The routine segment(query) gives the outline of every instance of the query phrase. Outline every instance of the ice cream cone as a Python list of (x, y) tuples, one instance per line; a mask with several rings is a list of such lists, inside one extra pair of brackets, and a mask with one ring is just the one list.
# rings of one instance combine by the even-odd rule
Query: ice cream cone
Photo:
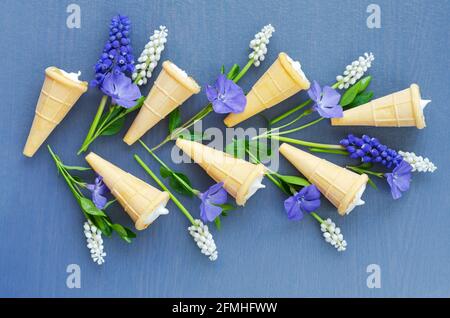
[(135, 142), (160, 121), (194, 94), (199, 93), (201, 88), (195, 81), (170, 61), (165, 61), (161, 72), (155, 82), (148, 96), (145, 100), (137, 116), (123, 139), (126, 144), (131, 145)]
[(253, 87), (247, 95), (247, 103), (243, 112), (230, 114), (223, 120), (227, 127), (232, 127), (261, 112), (276, 105), (300, 91), (310, 87), (310, 83), (302, 71), (299, 63), (292, 60), (287, 54), (282, 52), (277, 59)]
[(223, 182), (225, 190), (236, 199), (236, 203), (241, 206), (245, 204), (248, 198), (256, 192), (254, 185), (261, 181), (264, 175), (266, 168), (261, 164), (256, 165), (241, 159), (235, 158), (223, 152), (201, 144), (196, 142), (178, 138), (176, 144), (179, 148), (198, 164), (207, 172), (209, 176), (217, 182)]
[(364, 126), (387, 127), (402, 127), (415, 126), (420, 129), (426, 127), (421, 100), (420, 90), (418, 84), (413, 84), (408, 88), (374, 100), (370, 102), (345, 111), (342, 118), (332, 118), (331, 122), (333, 126)]
[(315, 185), (326, 198), (337, 208), (340, 215), (344, 215), (350, 213), (349, 209), (360, 198), (369, 177), (365, 174), (359, 175), (351, 171), (336, 165), (326, 160), (317, 157), (290, 145), (283, 143), (280, 147), (281, 154), (295, 166), (311, 183)]
[(164, 208), (169, 199), (169, 193), (160, 191), (136, 177), (126, 172), (92, 152), (86, 156), (86, 160), (96, 173), (103, 177), (103, 181), (134, 222), (137, 230), (143, 230), (149, 226), (159, 215), (169, 213)]
[(37, 104), (34, 118), (23, 153), (26, 157), (32, 157), (49, 135), (62, 120), (77, 101), (82, 94), (87, 91), (87, 82), (82, 82), (73, 80), (68, 77), (59, 69), (55, 67), (48, 67), (45, 71), (45, 78)]

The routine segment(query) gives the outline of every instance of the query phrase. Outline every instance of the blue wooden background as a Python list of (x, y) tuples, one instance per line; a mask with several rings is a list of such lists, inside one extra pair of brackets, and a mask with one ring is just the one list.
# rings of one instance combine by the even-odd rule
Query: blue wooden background
[[(395, 1), (373, 0), (381, 7), (382, 29), (368, 29), (366, 8), (372, 1), (269, 1), (170, 1), (166, 0), (118, 1), (31, 1), (3, 0), (0, 15), (0, 49), (3, 65), (0, 77), (1, 103), (0, 199), (1, 205), (0, 232), (0, 296), (7, 296), (275, 296), (356, 296), (360, 297), (403, 296), (450, 296), (450, 260), (449, 141), (450, 33), (449, 27), (450, 1)], [(341, 228), (349, 245), (347, 251), (340, 254), (322, 240), (319, 228), (311, 217), (297, 224), (287, 220), (282, 207), (284, 196), (266, 180), (267, 189), (259, 192), (244, 208), (234, 212), (223, 223), (223, 229), (213, 233), (221, 255), (215, 264), (203, 257), (187, 233), (188, 222), (171, 202), (169, 216), (161, 218), (129, 245), (117, 238), (105, 239), (106, 264), (100, 267), (92, 263), (83, 237), (81, 212), (44, 147), (31, 160), (22, 155), (46, 67), (55, 65), (71, 71), (82, 70), (82, 79), (89, 80), (93, 75), (92, 66), (98, 57), (106, 39), (109, 19), (118, 12), (129, 16), (133, 24), (132, 42), (137, 56), (153, 29), (164, 23), (171, 33), (162, 59), (171, 59), (184, 68), (203, 85), (214, 80), (222, 64), (245, 63), (249, 53), (248, 42), (263, 25), (271, 22), (276, 28), (266, 60), (259, 69), (252, 69), (241, 83), (245, 91), (249, 89), (282, 50), (300, 59), (309, 78), (330, 84), (347, 64), (366, 51), (371, 51), (377, 56), (370, 71), (374, 78), (371, 86), (377, 97), (405, 88), (414, 81), (420, 84), (423, 96), (434, 100), (426, 110), (427, 128), (423, 130), (413, 128), (395, 129), (333, 128), (325, 121), (296, 135), (307, 140), (334, 143), (348, 132), (373, 134), (394, 148), (413, 151), (430, 157), (439, 168), (435, 173), (415, 175), (411, 189), (401, 200), (393, 201), (386, 185), (380, 183), (378, 192), (370, 187), (365, 194), (366, 205), (343, 219), (328, 202), (324, 202), (319, 214), (334, 219)], [(75, 155), (98, 105), (100, 93), (93, 89), (88, 91), (47, 141), (65, 162), (72, 164), (85, 164), (83, 157)], [(154, 185), (132, 158), (133, 153), (141, 154), (155, 170), (156, 165), (139, 146), (127, 147), (120, 137), (102, 138), (91, 149)], [(204, 190), (212, 182), (198, 166), (185, 164), (175, 167), (190, 176), (197, 187)], [(81, 29), (66, 28), (66, 8), (71, 2), (81, 6)], [(81, 289), (66, 288), (66, 266), (73, 263), (81, 266)], [(381, 289), (368, 289), (366, 267), (370, 264), (381, 265)], [(184, 117), (194, 114), (206, 101), (204, 94), (198, 94), (181, 107)], [(301, 93), (269, 111), (267, 115), (279, 114), (305, 99), (307, 94)], [(143, 138), (153, 145), (166, 134), (167, 122), (163, 122)], [(110, 210), (113, 219), (130, 226), (131, 222), (118, 206)], [(211, 115), (204, 123), (204, 127), (222, 127), (221, 116)], [(189, 209), (198, 214), (198, 200), (182, 199)], [(296, 173), (290, 165), (282, 159), (280, 170), (285, 173)], [(262, 126), (262, 119), (256, 117), (241, 126)], [(166, 160), (170, 160), (169, 145), (158, 153)], [(324, 156), (338, 163), (350, 162), (336, 156)]]

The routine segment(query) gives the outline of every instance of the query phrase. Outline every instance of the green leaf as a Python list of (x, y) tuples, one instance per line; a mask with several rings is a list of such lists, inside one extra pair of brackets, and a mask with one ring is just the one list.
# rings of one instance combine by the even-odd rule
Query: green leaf
[(359, 88), (358, 92), (360, 93), (366, 90), (366, 89), (369, 85), (372, 79), (372, 77), (371, 76), (367, 76), (363, 78), (358, 82), (360, 82), (359, 87)]
[(116, 134), (119, 133), (123, 126), (125, 121), (125, 117), (121, 117), (108, 126), (102, 133), (101, 135), (104, 136), (111, 136)]
[(118, 235), (122, 237), (127, 237), (127, 232), (124, 227), (119, 224), (112, 224), (111, 227), (115, 232), (117, 232)]
[(290, 195), (294, 195), (293, 194), (291, 190), (291, 186), (288, 183), (281, 179), (278, 179), (278, 180), (280, 183), (282, 188), (281, 189), (284, 193), (290, 196)]
[(215, 225), (218, 230), (222, 229), (221, 228), (221, 221), (219, 216), (217, 216), (214, 220)]
[(360, 82), (357, 82), (344, 93), (341, 98), (339, 104), (343, 107), (347, 106), (348, 105), (353, 102), (359, 92), (359, 88)]
[(181, 114), (179, 108), (177, 108), (171, 112), (169, 116), (169, 124), (168, 128), (169, 130), (169, 134), (173, 132), (176, 129), (181, 126), (182, 122), (181, 118)]
[(127, 237), (130, 238), (136, 238), (136, 234), (128, 228), (126, 227), (124, 227), (127, 233)]
[(227, 203), (223, 204), (214, 204), (214, 205), (219, 207), (222, 208), (222, 213), (228, 211), (234, 210), (237, 208), (234, 205)]
[(192, 131), (192, 132), (186, 129), (180, 133), (179, 138), (180, 138), (192, 141), (197, 141), (210, 140), (210, 137), (205, 134), (202, 132), (196, 131)]
[(160, 173), (161, 177), (165, 179), (166, 178), (172, 175), (172, 171), (163, 166), (160, 166)]
[(111, 228), (107, 223), (102, 216), (93, 216), (91, 219), (91, 220), (96, 227), (99, 228), (102, 233), (103, 234), (108, 237), (110, 237), (112, 233), (112, 229)]
[(83, 171), (87, 171), (92, 169), (88, 167), (75, 166), (72, 166), (62, 165), (66, 170), (70, 170)]
[(101, 216), (105, 217), (106, 215), (102, 210), (98, 209), (92, 201), (86, 198), (82, 197), (79, 200), (81, 208), (83, 209), (83, 211), (90, 215), (97, 216)]
[(227, 76), (228, 79), (232, 80), (239, 74), (240, 68), (238, 64), (234, 64), (228, 73)]
[(282, 180), (288, 184), (292, 185), (301, 186), (307, 186), (311, 184), (304, 178), (298, 176), (294, 176), (278, 175), (278, 178)]
[(373, 167), (373, 163), (369, 162), (365, 163), (362, 163), (356, 167), (359, 168), (364, 169), (368, 170), (366, 169), (371, 169)]
[(369, 185), (373, 187), (374, 189), (378, 190), (377, 186), (376, 185), (369, 176), (368, 181)]
[(224, 74), (225, 72), (225, 67), (226, 66), (222, 65), (220, 71), (221, 74)]
[(358, 94), (351, 104), (347, 105), (349, 109), (355, 107), (365, 104), (371, 101), (374, 95), (373, 91), (368, 91), (370, 92), (365, 92)]
[(187, 176), (181, 173), (177, 172), (172, 172), (172, 173), (169, 180), (169, 184), (174, 190), (180, 194), (185, 195), (192, 197), (194, 195), (193, 194), (189, 188), (187, 187), (174, 176), (175, 175), (182, 179), (188, 186), (192, 188), (191, 182)]

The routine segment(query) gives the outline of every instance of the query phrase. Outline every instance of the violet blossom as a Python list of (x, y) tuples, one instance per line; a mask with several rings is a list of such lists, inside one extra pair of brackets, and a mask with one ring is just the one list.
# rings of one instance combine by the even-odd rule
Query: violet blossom
[(222, 209), (219, 205), (227, 203), (227, 192), (223, 187), (224, 183), (222, 182), (213, 185), (207, 190), (203, 193), (200, 193), (199, 196), (201, 200), (200, 211), (200, 216), (203, 222), (212, 222), (218, 216), (222, 213)]
[(392, 173), (386, 173), (385, 176), (390, 187), (392, 196), (394, 199), (398, 199), (402, 196), (402, 192), (404, 192), (408, 190), (410, 186), (411, 178), (412, 167), (410, 164), (403, 160), (400, 164), (393, 169)]
[(302, 188), (299, 192), (285, 200), (284, 203), (285, 210), (289, 219), (295, 221), (303, 219), (305, 213), (310, 213), (316, 210), (320, 207), (320, 198), (321, 194), (315, 185), (309, 185), (309, 186)]
[(141, 93), (137, 85), (131, 82), (131, 79), (122, 73), (114, 74), (109, 72), (105, 77), (101, 86), (101, 89), (104, 93), (112, 98), (112, 103), (119, 105), (125, 108), (130, 108), (136, 105), (137, 100), (141, 97)]
[(246, 97), (241, 87), (240, 87), (235, 83), (231, 80), (227, 79), (225, 75), (220, 74), (216, 81), (213, 85), (206, 85), (206, 94), (208, 99), (212, 104), (213, 108), (216, 113), (222, 114), (235, 113), (239, 113), (243, 111), (246, 105)]
[(102, 209), (106, 206), (107, 202), (106, 193), (107, 195), (110, 191), (106, 185), (107, 184), (104, 184), (102, 176), (98, 175), (95, 179), (95, 180), (94, 184), (87, 184), (86, 187), (91, 193), (92, 195), (92, 200), (94, 204), (98, 209)]
[(324, 86), (322, 89), (317, 81), (313, 81), (311, 87), (308, 91), (309, 97), (314, 101), (314, 105), (312, 107), (313, 110), (318, 112), (322, 117), (327, 118), (334, 118), (343, 117), (343, 110), (339, 103), (341, 97), (339, 93), (334, 89), (328, 86)]

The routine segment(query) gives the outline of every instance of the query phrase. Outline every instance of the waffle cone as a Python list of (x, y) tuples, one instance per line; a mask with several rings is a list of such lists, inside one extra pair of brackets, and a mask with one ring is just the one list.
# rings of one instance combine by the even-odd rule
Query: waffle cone
[(134, 222), (137, 230), (143, 230), (151, 224), (146, 224), (146, 219), (161, 205), (165, 205), (169, 199), (169, 193), (160, 191), (136, 177), (126, 172), (109, 162), (92, 152), (86, 156), (86, 160), (96, 173), (103, 177), (103, 181), (111, 191), (111, 192)]
[(299, 74), (293, 66), (287, 54), (282, 52), (271, 66), (256, 83), (247, 95), (247, 103), (243, 112), (229, 114), (224, 120), (226, 127), (232, 127), (261, 112), (276, 105), (300, 91), (310, 87), (310, 83), (306, 77)]
[(79, 83), (68, 78), (56, 67), (48, 67), (45, 71), (45, 78), (36, 107), (34, 119), (23, 152), (26, 157), (32, 157), (49, 135), (62, 120), (77, 101), (82, 94), (87, 91), (87, 82), (83, 82)]
[(359, 191), (368, 181), (368, 176), (365, 174), (360, 175), (332, 163), (326, 160), (317, 157), (290, 145), (283, 143), (280, 147), (281, 154), (295, 166), (311, 183), (315, 185), (326, 198), (337, 208), (340, 215), (344, 215), (350, 205), (354, 200)]
[(179, 148), (198, 164), (207, 172), (209, 176), (217, 182), (224, 182), (224, 188), (229, 194), (235, 198), (238, 205), (242, 206), (246, 203), (249, 190), (254, 181), (265, 173), (265, 167), (261, 164), (256, 165), (241, 159), (235, 158), (223, 152), (193, 141), (178, 138), (176, 144)]
[(364, 126), (387, 127), (402, 127), (415, 126), (420, 129), (426, 126), (422, 107), (420, 105), (421, 98), (419, 85), (413, 84), (408, 88), (374, 100), (363, 105), (344, 111), (343, 118), (333, 118), (331, 122), (333, 126)]
[(171, 112), (187, 100), (191, 96), (200, 92), (200, 86), (190, 77), (185, 77), (180, 74), (177, 67), (169, 61), (164, 61), (162, 70), (155, 82), (148, 96), (145, 100), (137, 116), (126, 134), (124, 138), (124, 142), (131, 145), (144, 135), (148, 131)]

